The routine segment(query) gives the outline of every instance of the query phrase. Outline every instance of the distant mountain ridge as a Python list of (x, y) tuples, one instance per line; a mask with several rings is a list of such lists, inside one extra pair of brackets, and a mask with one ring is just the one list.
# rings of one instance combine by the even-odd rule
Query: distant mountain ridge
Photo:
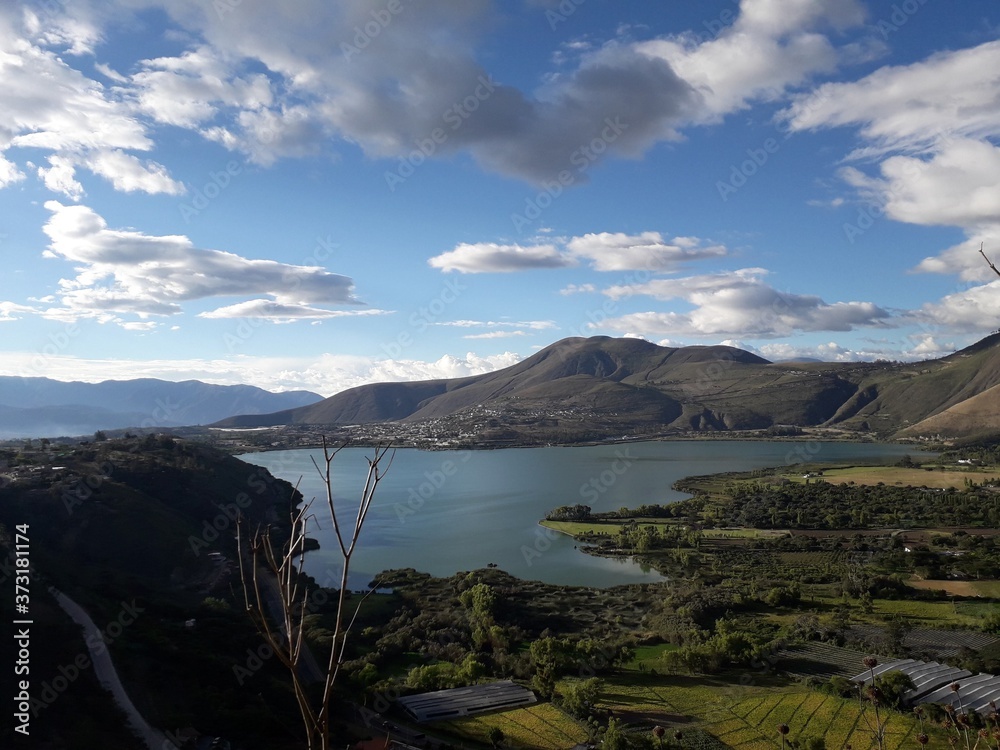
[(90, 434), (97, 430), (137, 427), (172, 427), (209, 424), (235, 415), (267, 413), (309, 405), (321, 401), (323, 396), (306, 391), (274, 393), (252, 386), (242, 385), (220, 386), (193, 380), (175, 382), (148, 378), (94, 383), (57, 381), (49, 378), (0, 376), (0, 438), (41, 437)]
[[(961, 415), (960, 405), (1000, 384), (1000, 335), (993, 335), (966, 349), (940, 359), (914, 363), (872, 362), (849, 363), (797, 362), (774, 363), (749, 352), (725, 346), (662, 347), (642, 340), (602, 337), (562, 339), (512, 367), (460, 379), (371, 384), (350, 389), (314, 404), (268, 415), (234, 417), (221, 423), (228, 426), (343, 425), (395, 422), (412, 423), (438, 421), (442, 434), (469, 432), (529, 437), (543, 427), (547, 440), (663, 432), (757, 430), (776, 426), (835, 427), (887, 437), (904, 431), (911, 436), (933, 430), (935, 422), (920, 423), (948, 410)], [(948, 421), (952, 433), (1000, 431), (1000, 413), (972, 423), (963, 431), (960, 419)]]

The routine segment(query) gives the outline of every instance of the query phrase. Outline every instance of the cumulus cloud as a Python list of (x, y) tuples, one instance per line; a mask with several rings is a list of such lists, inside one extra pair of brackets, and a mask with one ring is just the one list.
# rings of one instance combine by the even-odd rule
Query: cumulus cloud
[(234, 107), (249, 111), (255, 111), (272, 105), (274, 97), (269, 79), (263, 73), (240, 75), (233, 66), (207, 46), (203, 45), (175, 57), (162, 57), (140, 61), (141, 69), (128, 79), (120, 78), (121, 82), (130, 81), (131, 86), (126, 89), (136, 100), (140, 108), (151, 115), (156, 121), (185, 128), (193, 128), (213, 119), (222, 107)]
[(549, 330), (557, 327), (556, 322), (549, 320), (511, 321), (488, 321), (466, 320), (456, 320), (454, 321), (443, 321), (434, 324), (439, 326), (467, 328), (476, 327), (503, 327), (524, 328), (534, 330)]
[(462, 243), (453, 250), (431, 258), (428, 262), (431, 266), (447, 272), (456, 271), (463, 273), (503, 273), (533, 269), (561, 268), (575, 265), (574, 261), (561, 252), (552, 244), (525, 246), (514, 244), (504, 245), (484, 242), (472, 244)]
[(1000, 261), (997, 250), (1000, 246), (1000, 223), (975, 231), (968, 239), (949, 248), (936, 255), (924, 259), (915, 268), (917, 272), (957, 275), (963, 281), (969, 282), (986, 281), (996, 278), (995, 274), (990, 268), (980, 253), (981, 247), (994, 264)]
[(665, 240), (659, 232), (645, 232), (638, 235), (604, 232), (571, 238), (566, 244), (567, 250), (576, 257), (588, 259), (596, 271), (626, 271), (630, 270), (663, 271), (673, 270), (683, 262), (728, 255), (727, 249), (720, 245), (704, 245), (700, 239), (688, 237), (677, 237), (669, 241)]
[(597, 290), (596, 284), (588, 283), (582, 284), (570, 284), (559, 290), (559, 293), (564, 296), (587, 293), (595, 293)]
[[(724, 246), (707, 244), (695, 237), (678, 237), (668, 241), (658, 232), (650, 231), (634, 235), (619, 233), (592, 233), (577, 237), (558, 238), (543, 244), (524, 246), (516, 244), (503, 245), (494, 243), (461, 244), (453, 250), (429, 259), (430, 266), (446, 271), (459, 271), (465, 273), (507, 272), (542, 268), (559, 268), (576, 266), (583, 260), (595, 270), (603, 272), (624, 271), (674, 271), (681, 263), (728, 255), (728, 250)], [(593, 290), (590, 285), (578, 287), (572, 285), (561, 292), (567, 294)]]
[(842, 29), (859, 25), (865, 18), (864, 6), (856, 0), (833, 3), (822, 0), (742, 0), (737, 18), (713, 39), (704, 40), (696, 32), (637, 44), (641, 52), (663, 59), (685, 81), (692, 85), (703, 99), (698, 119), (713, 120), (746, 107), (754, 99), (776, 99), (790, 87), (801, 84), (814, 74), (833, 71), (841, 61), (841, 54), (820, 30), (827, 26)]
[(472, 340), (486, 340), (527, 336), (526, 332), (522, 330), (504, 330), (502, 331), (494, 331), (485, 333), (464, 335), (462, 338)]
[(996, 177), (1000, 168), (1000, 149), (985, 141), (956, 139), (940, 144), (938, 151), (930, 158), (896, 155), (880, 163), (881, 178), (869, 178), (855, 168), (844, 168), (842, 175), (846, 181), (884, 209), (889, 218), (910, 224), (973, 227), (988, 223), (1000, 223), (1000, 185)]
[(86, 316), (108, 321), (116, 314), (133, 314), (142, 318), (179, 314), (182, 310), (181, 303), (225, 296), (252, 296), (250, 300), (202, 314), (208, 317), (241, 317), (249, 315), (272, 320), (335, 317), (345, 312), (314, 307), (318, 305), (351, 306), (361, 304), (354, 298), (352, 279), (312, 266), (297, 266), (274, 261), (249, 259), (224, 251), (198, 248), (184, 235), (155, 236), (129, 229), (110, 229), (103, 218), (87, 206), (66, 206), (54, 200), (44, 204), (52, 214), (43, 229), (51, 241), (45, 255), (74, 263), (77, 276), (59, 281), (58, 307), (49, 308), (44, 314), (63, 320)]
[(27, 314), (37, 313), (37, 309), (32, 307), (19, 304), (7, 301), (0, 301), (0, 322), (6, 322), (20, 320)]
[(904, 66), (885, 67), (856, 82), (827, 83), (810, 93), (799, 97), (782, 115), (792, 130), (798, 131), (851, 125), (859, 127), (864, 143), (851, 157), (876, 156), (898, 151), (919, 152), (936, 151), (941, 142), (955, 137), (980, 139), (1000, 134), (1000, 111), (995, 97), (1000, 90), (1000, 41), (992, 41), (972, 48), (936, 54), (923, 61)]
[(924, 305), (915, 315), (918, 320), (928, 324), (943, 326), (958, 332), (980, 332), (984, 330), (996, 329), (1000, 320), (1000, 279), (983, 285), (973, 287), (947, 295), (937, 302)]
[[(634, 41), (626, 28), (602, 44), (573, 45), (571, 64), (549, 74), (537, 88), (528, 91), (494, 79), (479, 61), (478, 42), (497, 12), (490, 0), (429, 0), (389, 13), (372, 34), (372, 9), (364, 4), (342, 4), (305, 0), (278, 10), (267, 0), (243, 0), (227, 12), (201, 0), (119, 0), (114, 5), (80, 1), (81, 11), (58, 7), (27, 23), (9, 16), (10, 38), (23, 41), (19, 77), (40, 83), (47, 67), (84, 94), (78, 121), (99, 114), (112, 128), (82, 128), (80, 121), (43, 133), (41, 125), (28, 123), (26, 136), (66, 155), (81, 145), (80, 133), (133, 132), (131, 145), (113, 137), (92, 149), (149, 149), (148, 136), (138, 117), (195, 131), (265, 166), (281, 158), (332, 152), (342, 144), (357, 145), (372, 157), (402, 157), (437, 130), (445, 135), (435, 149), (437, 157), (464, 151), (487, 170), (540, 183), (570, 169), (582, 183), (589, 165), (610, 157), (635, 158), (660, 141), (679, 140), (681, 128), (738, 111), (754, 100), (776, 98), (816, 73), (834, 70), (844, 56), (829, 39), (826, 31), (856, 25), (864, 18), (858, 0), (830, 3), (819, 0), (742, 0), (733, 24), (709, 41), (690, 35)], [(75, 53), (93, 49), (100, 38), (100, 22), (152, 7), (165, 11), (190, 44), (180, 54), (145, 59), (132, 72), (120, 73), (99, 62), (97, 70), (113, 82), (110, 91), (68, 67), (47, 48), (68, 46)], [(164, 185), (151, 179), (140, 184)]]
[[(878, 173), (871, 174), (854, 165), (842, 169), (840, 175), (862, 198), (885, 212), (888, 218), (909, 224), (955, 226), (964, 229), (970, 241), (948, 248), (936, 257), (926, 258), (916, 268), (921, 272), (954, 273), (964, 280), (983, 280), (990, 274), (975, 252), (979, 243), (1000, 237), (1000, 188), (996, 176), (1000, 167), (1000, 149), (994, 143), (1000, 132), (1000, 40), (967, 49), (939, 53), (909, 65), (883, 68), (856, 82), (827, 83), (808, 95), (801, 96), (782, 114), (792, 131), (848, 126), (858, 127), (861, 143), (849, 156), (850, 160), (876, 160)], [(966, 317), (955, 309), (960, 298), (955, 297), (935, 308), (935, 315), (962, 321)]]
[(100, 84), (70, 66), (56, 52), (43, 45), (67, 46), (74, 55), (86, 51), (99, 36), (93, 23), (78, 9), (58, 8), (42, 18), (30, 10), (19, 16), (7, 10), (0, 12), (0, 100), (5, 104), (0, 110), (0, 187), (23, 177), (12, 156), (21, 147), (50, 151), (49, 167), (38, 169), (45, 186), (77, 201), (84, 191), (75, 177), (75, 169), (84, 168), (111, 181), (117, 189), (177, 194), (184, 188), (169, 177), (164, 167), (152, 161), (140, 162), (130, 151), (148, 152), (154, 145), (143, 124), (131, 114), (130, 108)]
[(207, 312), (199, 313), (199, 317), (212, 319), (247, 318), (277, 322), (289, 322), (297, 320), (320, 320), (352, 316), (370, 316), (391, 314), (390, 311), (374, 309), (350, 310), (333, 310), (314, 307), (306, 304), (284, 303), (263, 299), (256, 299), (223, 307)]
[(695, 307), (686, 313), (652, 311), (628, 314), (602, 322), (599, 327), (648, 335), (715, 335), (772, 338), (805, 331), (849, 331), (859, 327), (885, 326), (890, 324), (890, 313), (870, 302), (844, 302), (828, 303), (815, 296), (782, 292), (762, 281), (766, 271), (757, 267), (732, 272), (671, 279), (655, 279), (645, 283), (609, 287), (604, 293), (614, 300), (639, 295), (666, 301), (680, 299)]

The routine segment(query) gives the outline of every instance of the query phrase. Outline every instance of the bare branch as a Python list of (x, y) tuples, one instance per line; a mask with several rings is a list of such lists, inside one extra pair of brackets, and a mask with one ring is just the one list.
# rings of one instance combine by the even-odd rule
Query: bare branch
[[(377, 445), (370, 459), (353, 529), (348, 539), (341, 527), (334, 500), (332, 481), (332, 461), (344, 446), (332, 450), (323, 438), (323, 466), (313, 458), (313, 463), (325, 486), (327, 505), (343, 558), (343, 565), (329, 657), (320, 701), (314, 704), (306, 690), (299, 669), (309, 652), (305, 637), (305, 621), (308, 614), (308, 599), (302, 585), (308, 524), (315, 516), (310, 513), (312, 501), (289, 510), (290, 531), (286, 544), (276, 550), (271, 526), (255, 529), (247, 551), (243, 544), (243, 526), (239, 518), (237, 523), (241, 578), (247, 610), (261, 635), (290, 673), (295, 695), (306, 730), (307, 745), (310, 750), (330, 750), (330, 703), (334, 686), (347, 653), (348, 636), (356, 621), (362, 604), (377, 589), (377, 582), (365, 595), (347, 619), (347, 605), (349, 566), (379, 484), (390, 467), (395, 454), (389, 446)], [(270, 618), (265, 608), (265, 597), (274, 604)], [(275, 630), (272, 619), (280, 623), (281, 633)], [(263, 591), (264, 586), (273, 592), (267, 597)], [(381, 466), (388, 454), (387, 465)]]
[(981, 242), (980, 253), (986, 261), (990, 268), (1000, 277), (1000, 270), (994, 264), (986, 255), (984, 251), (984, 243)]

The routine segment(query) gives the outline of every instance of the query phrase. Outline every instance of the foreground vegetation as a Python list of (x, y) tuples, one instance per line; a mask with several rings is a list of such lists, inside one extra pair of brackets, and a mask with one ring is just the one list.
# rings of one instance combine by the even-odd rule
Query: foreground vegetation
[[(386, 571), (379, 579), (392, 593), (352, 599), (360, 608), (338, 698), (337, 733), (347, 740), (376, 735), (377, 728), (359, 725), (353, 706), (366, 704), (399, 726), (407, 723), (393, 703), (398, 696), (501, 678), (530, 686), (542, 701), (533, 707), (442, 723), (427, 731), (455, 746), (567, 748), (578, 742), (603, 742), (606, 748), (727, 747), (877, 748), (873, 703), (842, 683), (862, 670), (867, 655), (937, 659), (983, 672), (1000, 670), (1000, 563), (995, 467), (913, 463), (896, 467), (807, 467), (685, 480), (693, 498), (666, 506), (647, 505), (597, 515), (584, 505), (554, 509), (546, 524), (575, 536), (595, 554), (638, 556), (668, 575), (669, 582), (596, 590), (523, 581), (492, 568), (437, 578), (412, 570)], [(143, 613), (109, 645), (134, 702), (153, 724), (171, 731), (190, 726), (207, 736), (224, 735), (241, 749), (297, 747), (294, 703), (284, 670), (262, 650), (231, 575), (235, 557), (230, 506), (280, 529), (297, 495), (262, 471), (200, 445), (157, 437), (103, 440), (71, 450), (42, 445), (0, 456), (8, 482), (0, 488), (0, 524), (29, 523), (37, 532), (38, 591), (51, 582), (79, 600), (99, 623), (114, 621), (123, 601), (135, 601)], [(53, 748), (83, 710), (103, 719), (87, 722), (75, 747), (125, 747), (115, 709), (89, 673), (50, 710)], [(306, 640), (321, 664), (330, 651), (336, 593), (302, 576), (307, 601)], [(938, 722), (921, 722), (910, 713), (894, 711), (885, 694), (883, 750), (915, 745), (920, 733), (936, 748), (948, 742)], [(43, 630), (68, 644), (38, 662), (39, 680), (51, 680), (80, 647), (60, 612), (40, 595), (37, 616)], [(928, 475), (948, 486), (906, 487), (898, 477)]]

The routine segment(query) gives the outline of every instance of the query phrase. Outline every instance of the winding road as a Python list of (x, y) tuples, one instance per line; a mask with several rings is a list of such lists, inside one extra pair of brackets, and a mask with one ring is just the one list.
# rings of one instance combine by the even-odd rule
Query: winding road
[(116, 703), (126, 714), (129, 726), (136, 735), (142, 739), (150, 750), (178, 750), (177, 746), (170, 741), (163, 733), (153, 727), (143, 718), (130, 699), (121, 682), (111, 659), (108, 648), (103, 645), (102, 633), (84, 609), (64, 594), (54, 588), (50, 590), (59, 605), (85, 632), (85, 639), (98, 679), (103, 687), (111, 692)]

